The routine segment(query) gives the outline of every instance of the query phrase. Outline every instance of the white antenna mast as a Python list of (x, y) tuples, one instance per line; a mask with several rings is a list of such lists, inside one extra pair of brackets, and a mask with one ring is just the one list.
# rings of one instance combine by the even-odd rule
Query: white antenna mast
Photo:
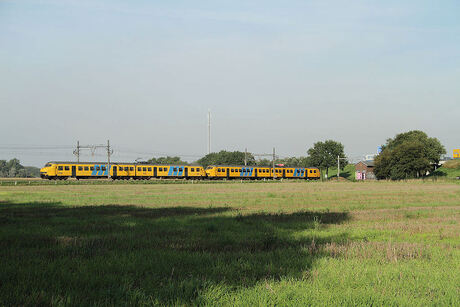
[(209, 109), (208, 110), (208, 154), (212, 153), (211, 152), (211, 113)]

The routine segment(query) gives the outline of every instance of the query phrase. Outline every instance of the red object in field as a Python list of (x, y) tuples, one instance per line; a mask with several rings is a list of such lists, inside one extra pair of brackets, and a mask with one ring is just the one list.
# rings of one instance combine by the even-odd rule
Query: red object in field
[(283, 167), (284, 167), (284, 164), (276, 164), (276, 166)]

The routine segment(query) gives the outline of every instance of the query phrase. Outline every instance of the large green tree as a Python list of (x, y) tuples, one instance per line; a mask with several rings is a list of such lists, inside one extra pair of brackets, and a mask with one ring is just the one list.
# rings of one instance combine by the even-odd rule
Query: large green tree
[[(235, 151), (231, 152), (223, 150), (217, 153), (211, 153), (198, 160), (197, 163), (205, 167), (212, 165), (244, 165), (245, 156), (245, 152)], [(247, 161), (247, 165), (257, 165), (254, 157), (251, 153), (247, 153), (246, 157)]]
[(424, 176), (429, 172), (433, 171), (440, 161), (441, 155), (446, 153), (444, 146), (440, 142), (437, 138), (430, 138), (424, 131), (415, 130), (396, 135), (393, 139), (388, 139), (385, 145), (382, 146), (382, 151), (375, 159), (375, 168), (374, 173), (378, 179), (390, 179), (397, 180), (409, 178), (414, 178)]
[(341, 168), (348, 164), (344, 151), (344, 146), (339, 142), (331, 140), (327, 140), (323, 142), (319, 142), (315, 143), (313, 147), (308, 150), (308, 155), (306, 163), (311, 164), (308, 166), (314, 166), (326, 171), (325, 173), (327, 174), (330, 167), (337, 165), (337, 158), (340, 157)]

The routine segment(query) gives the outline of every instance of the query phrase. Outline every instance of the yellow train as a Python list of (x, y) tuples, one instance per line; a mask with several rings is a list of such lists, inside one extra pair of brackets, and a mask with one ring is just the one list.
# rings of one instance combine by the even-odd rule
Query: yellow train
[[(100, 178), (107, 178), (109, 174), (112, 179), (140, 179), (163, 178), (207, 179), (256, 179), (273, 178), (273, 169), (268, 167), (242, 166), (209, 166), (205, 169), (201, 166), (167, 165), (162, 165), (130, 163), (111, 163), (110, 166), (106, 163), (102, 162), (48, 162), (40, 171), (41, 178), (46, 179), (57, 179), (61, 180), (69, 178), (83, 179)], [(314, 179), (320, 179), (320, 174), (319, 169), (315, 168), (303, 168), (275, 167), (275, 178)]]

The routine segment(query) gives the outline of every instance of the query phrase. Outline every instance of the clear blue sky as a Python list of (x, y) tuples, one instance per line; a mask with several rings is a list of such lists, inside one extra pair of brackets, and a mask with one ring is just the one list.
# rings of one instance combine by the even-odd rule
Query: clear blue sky
[(209, 107), (213, 114), (213, 150), (248, 150), (254, 152), (270, 152), (274, 146), (282, 156), (303, 155), (315, 141), (330, 139), (341, 141), (351, 157), (375, 152), (377, 147), (398, 132), (419, 129), (439, 138), (451, 155), (452, 149), (460, 147), (459, 127), (460, 109), (460, 1), (164, 1), (27, 1), (0, 1), (0, 159), (19, 157), (25, 164), (40, 165), (49, 160), (73, 159), (70, 149), (20, 149), (16, 146), (70, 146), (79, 140), (83, 143), (103, 143), (109, 138), (116, 148), (114, 159), (130, 161), (137, 157), (150, 158), (150, 154), (181, 154), (191, 161), (206, 153), (206, 114)]

